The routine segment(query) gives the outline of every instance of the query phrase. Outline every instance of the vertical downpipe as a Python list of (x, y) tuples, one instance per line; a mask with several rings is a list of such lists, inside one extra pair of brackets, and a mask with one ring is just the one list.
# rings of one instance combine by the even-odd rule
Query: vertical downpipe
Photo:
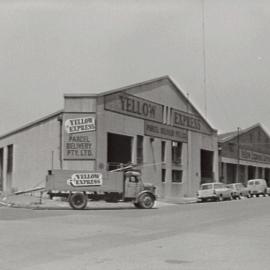
[(236, 181), (239, 182), (240, 178), (239, 176), (240, 170), (240, 129), (238, 126), (237, 131), (237, 177)]
[(53, 171), (54, 167), (54, 151), (52, 151), (51, 156), (51, 168)]
[(62, 136), (63, 132), (62, 131), (63, 118), (63, 114), (61, 114), (61, 116), (60, 114), (58, 118), (59, 124), (59, 145), (60, 143), (59, 148), (59, 155), (60, 169), (63, 169), (63, 161), (62, 156), (63, 158), (62, 151), (62, 139), (63, 141)]
[[(190, 139), (189, 137), (190, 133), (188, 129), (187, 130), (187, 171), (186, 169), (187, 173), (187, 193), (186, 195), (186, 191), (184, 195), (190, 196), (190, 188), (191, 182), (190, 184), (191, 179), (190, 174), (191, 176), (190, 167), (190, 160), (189, 162), (190, 154), (189, 155), (190, 147)], [(189, 93), (187, 93), (187, 101), (186, 112), (189, 113)]]
[(205, 4), (204, 0), (202, 0), (201, 8), (202, 10), (202, 45), (203, 63), (203, 83), (204, 101), (205, 105), (204, 103), (205, 118), (207, 118), (207, 65), (206, 60), (207, 62), (206, 55), (206, 46), (205, 29)]

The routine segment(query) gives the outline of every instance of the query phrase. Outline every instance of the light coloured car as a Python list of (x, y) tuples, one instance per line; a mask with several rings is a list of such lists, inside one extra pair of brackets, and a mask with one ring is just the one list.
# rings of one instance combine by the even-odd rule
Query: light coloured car
[(245, 197), (249, 198), (251, 197), (249, 189), (246, 187), (245, 187), (243, 183), (233, 183), (226, 186), (232, 190), (232, 197), (235, 199), (240, 199), (241, 197)]
[(198, 201), (202, 201), (201, 202), (209, 200), (222, 201), (226, 199), (231, 200), (232, 198), (232, 190), (225, 185), (225, 184), (218, 182), (215, 182), (211, 183), (206, 183), (201, 185), (200, 188), (197, 193), (197, 197)]
[(247, 186), (250, 191), (251, 196), (252, 195), (256, 195), (258, 197), (260, 195), (266, 196), (267, 192), (267, 187), (266, 180), (264, 179), (252, 179), (247, 182)]

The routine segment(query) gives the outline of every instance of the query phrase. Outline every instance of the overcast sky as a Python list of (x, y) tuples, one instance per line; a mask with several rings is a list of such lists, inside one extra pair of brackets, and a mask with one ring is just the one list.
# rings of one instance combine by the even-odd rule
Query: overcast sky
[[(109, 90), (165, 75), (171, 76), (180, 87), (184, 93), (188, 92), (191, 100), (201, 113), (207, 117), (212, 126), (222, 132), (235, 130), (237, 127), (246, 128), (258, 122), (262, 123), (270, 131), (270, 59), (269, 55), (270, 43), (270, 0), (121, 0), (84, 0), (49, 0), (45, 1), (36, 0), (30, 1), (0, 0), (0, 116), (0, 135), (63, 108), (63, 93), (95, 93)], [(206, 92), (204, 88), (204, 70), (206, 75)], [(207, 95), (207, 103), (205, 103), (205, 91)], [(203, 36), (203, 20), (205, 32)], [(203, 49), (205, 48), (205, 63)]]

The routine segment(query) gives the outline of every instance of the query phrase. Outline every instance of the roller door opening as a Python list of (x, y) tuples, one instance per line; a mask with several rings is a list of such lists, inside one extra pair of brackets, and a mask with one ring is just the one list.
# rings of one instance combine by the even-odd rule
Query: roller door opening
[(132, 137), (128, 136), (115, 134), (111, 133), (108, 133), (108, 147), (107, 151), (108, 155), (107, 159), (108, 161), (108, 169), (111, 170), (118, 168), (123, 164), (126, 164), (131, 163), (132, 157)]
[(213, 160), (214, 152), (212, 151), (202, 150), (201, 148), (201, 183), (213, 182)]

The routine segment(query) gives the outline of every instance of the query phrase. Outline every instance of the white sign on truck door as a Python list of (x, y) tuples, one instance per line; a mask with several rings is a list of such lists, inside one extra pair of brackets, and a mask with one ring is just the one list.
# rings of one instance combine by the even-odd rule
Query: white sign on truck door
[(101, 186), (103, 182), (102, 175), (101, 173), (76, 173), (74, 174), (70, 177), (72, 178), (67, 180), (67, 184), (73, 187), (78, 187), (97, 186)]

